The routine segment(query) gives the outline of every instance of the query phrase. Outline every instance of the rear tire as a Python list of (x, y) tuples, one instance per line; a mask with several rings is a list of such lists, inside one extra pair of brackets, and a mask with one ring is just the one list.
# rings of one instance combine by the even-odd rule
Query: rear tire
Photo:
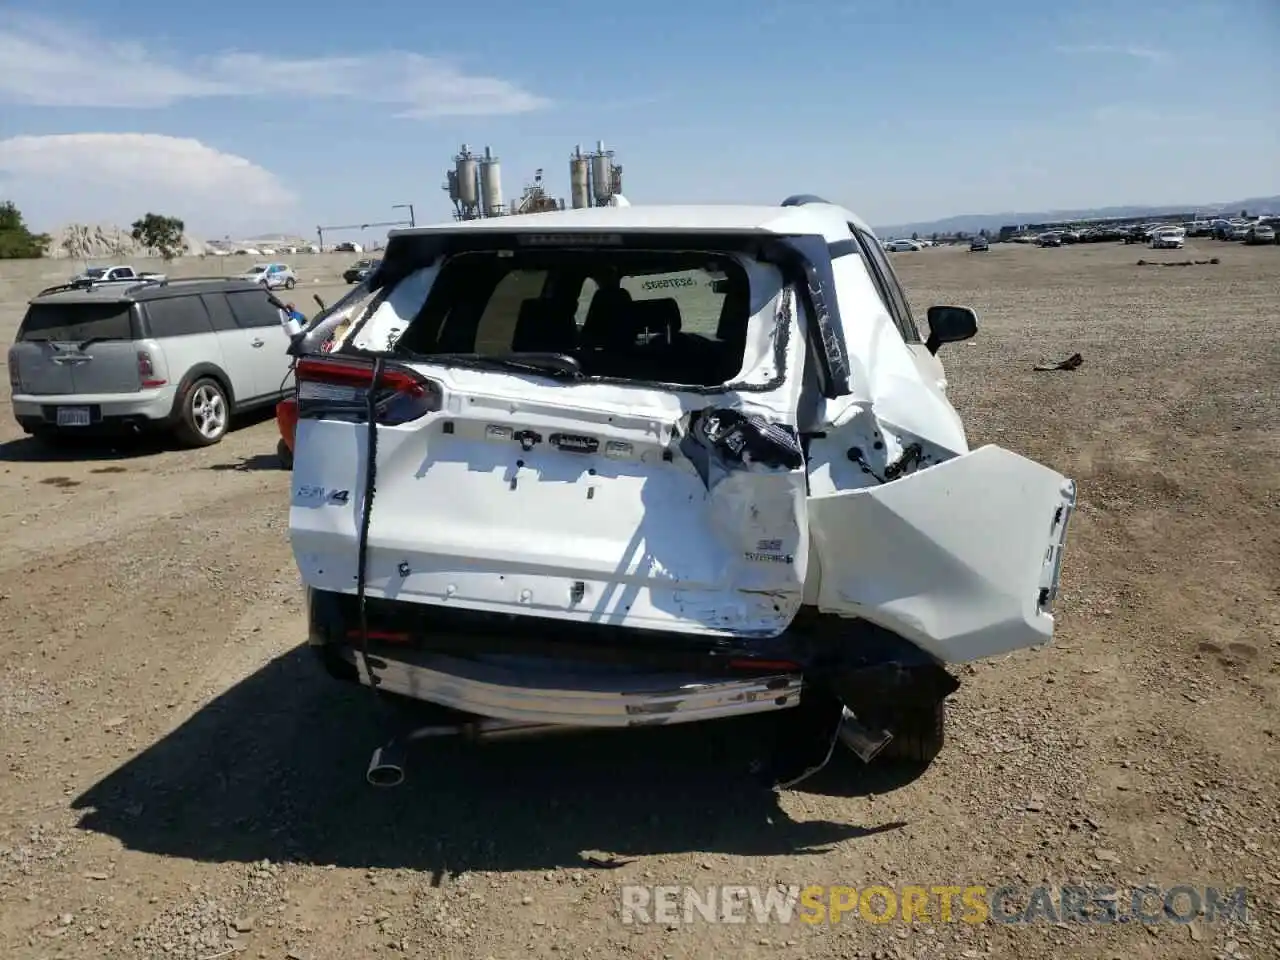
[(893, 738), (873, 762), (915, 767), (927, 767), (941, 751), (945, 742), (945, 724), (946, 706), (944, 700), (927, 707), (922, 706), (901, 717)]
[(223, 388), (212, 378), (202, 378), (192, 383), (183, 395), (180, 406), (180, 421), (177, 431), (178, 438), (186, 445), (196, 447), (211, 446), (221, 441), (227, 432), (230, 420), (230, 406)]
[(281, 463), (282, 469), (291, 471), (293, 467), (293, 452), (283, 438), (278, 441), (277, 450), (277, 456)]
[(296, 284), (295, 278), (287, 278), (284, 283), (285, 290), (290, 290), (294, 288)]

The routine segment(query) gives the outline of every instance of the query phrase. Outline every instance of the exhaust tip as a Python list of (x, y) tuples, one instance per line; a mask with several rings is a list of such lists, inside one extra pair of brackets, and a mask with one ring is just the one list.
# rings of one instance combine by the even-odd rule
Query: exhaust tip
[(864, 726), (847, 707), (838, 729), (838, 739), (865, 763), (870, 764), (893, 739), (893, 734), (887, 730), (873, 731)]
[(397, 745), (390, 744), (377, 748), (373, 752), (366, 775), (367, 782), (374, 787), (389, 788), (401, 785), (405, 780), (404, 759), (404, 750)]

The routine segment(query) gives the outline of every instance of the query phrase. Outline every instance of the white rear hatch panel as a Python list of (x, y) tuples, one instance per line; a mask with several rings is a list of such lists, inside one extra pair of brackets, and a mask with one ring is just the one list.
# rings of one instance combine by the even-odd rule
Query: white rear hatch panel
[[(682, 632), (774, 636), (785, 630), (800, 607), (809, 549), (804, 464), (792, 467), (728, 458), (690, 436), (690, 418), (699, 411), (726, 410), (793, 427), (799, 377), (789, 377), (769, 391), (733, 391), (704, 395), (587, 382), (565, 385), (539, 377), (421, 363), (412, 368), (443, 386), (443, 409), (406, 425), (379, 427), (374, 500), (368, 541), (367, 596)], [(351, 593), (355, 590), (368, 432), (365, 425), (303, 419), (298, 426), (290, 523), (295, 558), (308, 587)], [(775, 269), (756, 266), (752, 287), (757, 308), (741, 383), (776, 381), (775, 337), (784, 337), (786, 367), (798, 370), (803, 347), (791, 298)], [(589, 438), (595, 452), (574, 450), (572, 438)], [(540, 438), (523, 450), (520, 435)]]

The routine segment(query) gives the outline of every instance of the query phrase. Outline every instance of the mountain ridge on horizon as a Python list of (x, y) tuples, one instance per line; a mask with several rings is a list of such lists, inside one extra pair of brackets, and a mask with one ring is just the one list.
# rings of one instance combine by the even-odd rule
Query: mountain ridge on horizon
[(1223, 212), (1237, 213), (1241, 210), (1263, 213), (1280, 213), (1280, 195), (1250, 198), (1234, 201), (1196, 204), (1128, 205), (1081, 209), (1055, 210), (1035, 212), (1006, 212), (991, 214), (962, 214), (933, 220), (873, 227), (880, 236), (916, 233), (920, 234), (965, 232), (976, 233), (984, 229), (993, 234), (1005, 225), (1048, 222), (1060, 220), (1156, 216), (1171, 213), (1194, 211), (1207, 215)]

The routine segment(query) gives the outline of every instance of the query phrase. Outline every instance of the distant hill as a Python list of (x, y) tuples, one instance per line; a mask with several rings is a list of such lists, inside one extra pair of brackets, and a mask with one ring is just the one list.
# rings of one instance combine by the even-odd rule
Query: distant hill
[(1280, 196), (1250, 198), (1237, 201), (1178, 205), (1146, 206), (1121, 206), (1089, 209), (959, 215), (931, 221), (875, 227), (876, 234), (883, 237), (908, 236), (913, 232), (925, 236), (935, 233), (976, 233), (984, 229), (995, 234), (1003, 225), (1050, 222), (1058, 220), (1127, 217), (1139, 218), (1177, 212), (1194, 211), (1208, 215), (1223, 212), (1238, 214), (1242, 209), (1251, 213), (1280, 213)]

